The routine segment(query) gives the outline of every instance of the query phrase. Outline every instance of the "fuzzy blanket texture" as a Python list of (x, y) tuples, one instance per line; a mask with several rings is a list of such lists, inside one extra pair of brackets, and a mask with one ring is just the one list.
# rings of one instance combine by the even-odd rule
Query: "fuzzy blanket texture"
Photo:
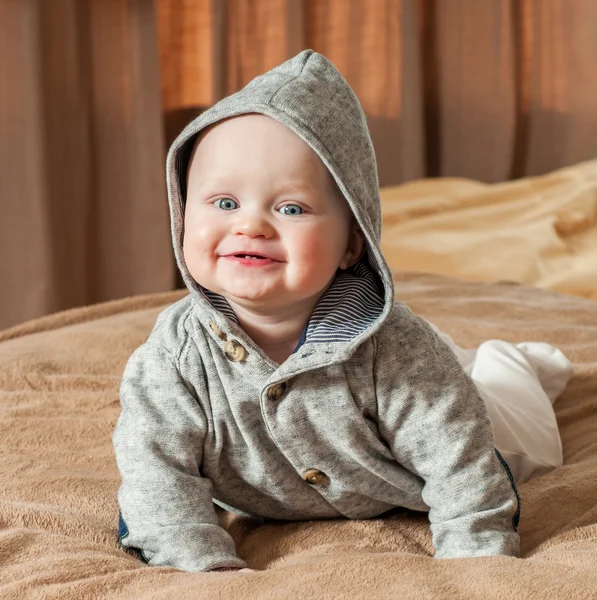
[(459, 345), (470, 348), (489, 338), (548, 341), (560, 347), (575, 364), (575, 375), (555, 406), (564, 444), (565, 466), (520, 486), (522, 558), (433, 559), (427, 515), (399, 509), (389, 517), (359, 521), (344, 520), (258, 525), (254, 521), (225, 514), (222, 521), (234, 537), (238, 552), (258, 573), (191, 573), (147, 566), (117, 546), (117, 490), (120, 483), (110, 438), (119, 412), (118, 387), (125, 362), (133, 350), (146, 339), (160, 309), (182, 297), (184, 292), (148, 295), (67, 311), (23, 324), (0, 333), (0, 598), (97, 598), (256, 599), (431, 598), (559, 598), (567, 600), (597, 598), (597, 302), (511, 283), (474, 283), (434, 275), (396, 273), (397, 296), (417, 312), (453, 336)]

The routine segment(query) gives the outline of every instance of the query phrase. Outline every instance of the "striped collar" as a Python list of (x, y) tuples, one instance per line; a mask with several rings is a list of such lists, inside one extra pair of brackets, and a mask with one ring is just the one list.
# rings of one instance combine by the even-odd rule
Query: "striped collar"
[[(332, 284), (320, 299), (312, 314), (294, 353), (305, 343), (348, 342), (372, 325), (384, 310), (384, 300), (382, 286), (373, 270), (362, 261), (350, 269), (339, 270)], [(224, 297), (209, 290), (200, 288), (213, 307), (239, 326), (238, 320), (231, 306)]]

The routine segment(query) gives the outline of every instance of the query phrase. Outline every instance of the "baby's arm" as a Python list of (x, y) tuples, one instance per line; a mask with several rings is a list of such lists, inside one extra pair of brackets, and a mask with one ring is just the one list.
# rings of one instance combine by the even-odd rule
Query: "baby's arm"
[(437, 558), (448, 558), (499, 555), (517, 556), (519, 552), (519, 537), (517, 530), (519, 511), (518, 496), (509, 474), (495, 450), (492, 426), (484, 404), (475, 387), (452, 352), (424, 321), (403, 308), (401, 317), (377, 336), (376, 387), (381, 435), (385, 438), (398, 462), (424, 479), (423, 500), (430, 507), (429, 518)]
[(197, 400), (180, 375), (174, 356), (162, 346), (147, 342), (135, 351), (125, 369), (120, 390), (122, 409), (113, 437), (117, 463), (122, 477), (122, 483), (118, 496), (121, 511), (130, 533), (121, 541), (124, 546), (139, 549), (150, 565), (169, 566), (188, 571), (204, 571), (224, 567), (244, 568), (246, 564), (236, 556), (232, 538), (219, 524), (212, 504), (212, 483), (200, 474), (207, 419)]

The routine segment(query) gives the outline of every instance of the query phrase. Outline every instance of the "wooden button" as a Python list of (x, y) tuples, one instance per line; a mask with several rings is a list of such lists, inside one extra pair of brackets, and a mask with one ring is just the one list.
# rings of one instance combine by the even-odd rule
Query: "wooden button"
[(226, 334), (217, 326), (215, 322), (210, 322), (209, 325), (214, 334), (218, 337), (223, 340), (226, 340), (227, 338)]
[(238, 341), (233, 339), (226, 342), (224, 346), (224, 351), (225, 355), (230, 361), (235, 362), (243, 361), (246, 355), (246, 351), (244, 347)]
[(272, 385), (267, 392), (267, 396), (269, 400), (276, 401), (281, 399), (286, 389), (287, 385), (284, 381), (281, 383)]
[(305, 473), (303, 477), (306, 482), (312, 485), (322, 485), (328, 482), (328, 477), (322, 472), (318, 470), (314, 469), (310, 469)]

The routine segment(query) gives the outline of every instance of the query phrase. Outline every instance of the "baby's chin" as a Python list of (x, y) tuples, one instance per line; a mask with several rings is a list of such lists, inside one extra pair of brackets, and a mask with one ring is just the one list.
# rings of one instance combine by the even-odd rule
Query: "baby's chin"
[(282, 298), (289, 292), (280, 288), (280, 286), (267, 286), (269, 287), (245, 285), (236, 288), (222, 287), (210, 281), (210, 285), (206, 285), (197, 280), (195, 280), (201, 287), (207, 291), (217, 294), (223, 297), (231, 303), (241, 305), (250, 304), (255, 306), (260, 305), (268, 306), (280, 303)]
[(250, 290), (246, 289), (236, 290), (227, 290), (217, 292), (226, 299), (230, 303), (246, 308), (267, 310), (276, 308), (280, 306), (287, 305), (292, 302), (284, 291), (279, 289), (263, 290)]
[(296, 291), (281, 288), (277, 286), (272, 288), (262, 289), (250, 289), (246, 287), (237, 289), (227, 289), (219, 288), (212, 291), (224, 297), (235, 311), (239, 308), (255, 314), (269, 316), (282, 313), (287, 314), (305, 310), (306, 304), (312, 309), (324, 290), (318, 291), (309, 297), (305, 297), (304, 290)]

